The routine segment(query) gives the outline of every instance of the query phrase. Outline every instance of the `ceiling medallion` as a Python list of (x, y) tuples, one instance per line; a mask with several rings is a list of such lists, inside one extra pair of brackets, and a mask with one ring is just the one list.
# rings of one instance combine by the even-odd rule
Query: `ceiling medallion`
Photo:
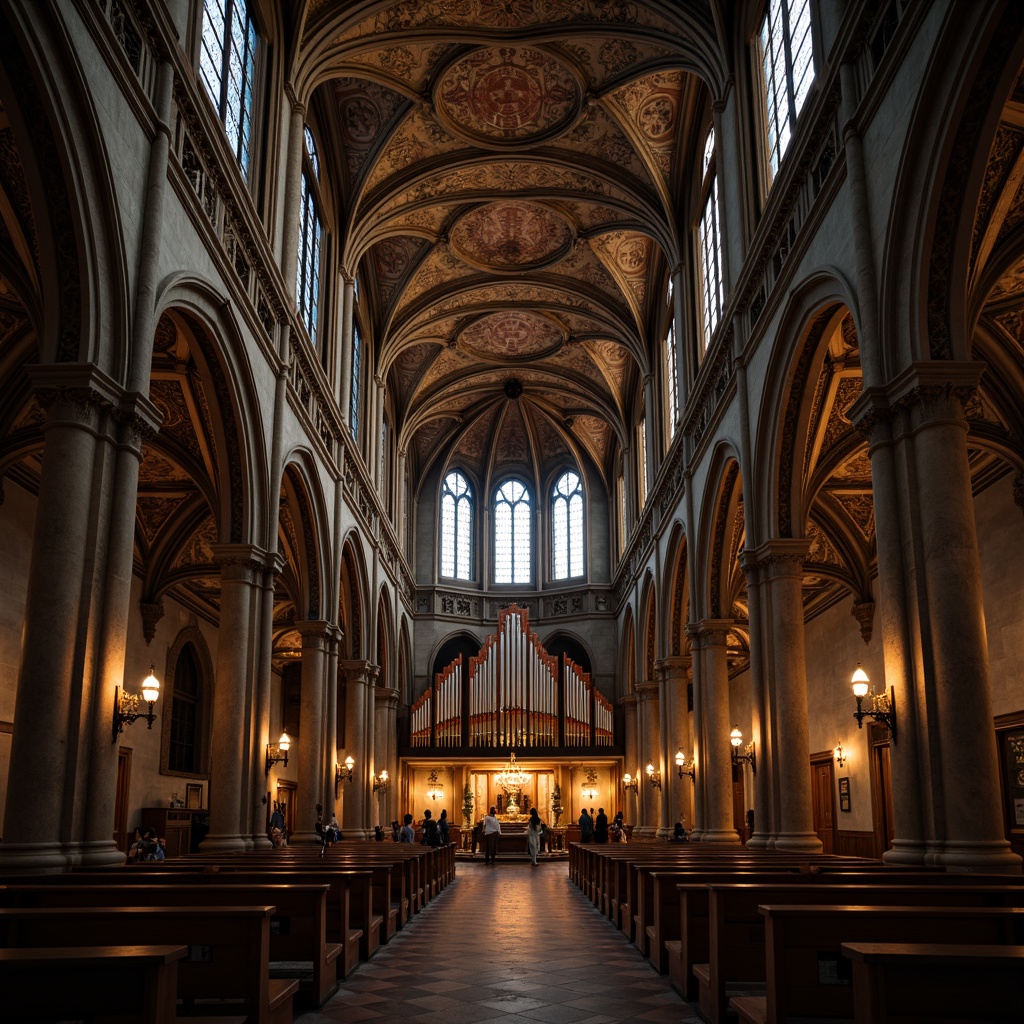
[(457, 255), (472, 266), (496, 272), (519, 273), (552, 265), (570, 252), (574, 243), (573, 233), (567, 222), (549, 208), (535, 203), (519, 201), (498, 201), (475, 208), (460, 219), (451, 231), (450, 246)]
[(459, 335), (459, 348), (469, 354), (481, 359), (508, 362), (539, 359), (554, 353), (563, 345), (563, 333), (557, 325), (545, 317), (533, 313), (516, 311), (489, 314), (473, 322)]
[(434, 93), (434, 104), (438, 117), (450, 131), (472, 143), (490, 148), (504, 148), (538, 144), (561, 135), (571, 127), (581, 112), (583, 92), (580, 82), (566, 65), (548, 53), (526, 46), (504, 46), (477, 50), (457, 60), (439, 77)]
[(512, 399), (517, 399), (522, 395), (523, 387), (521, 381), (515, 378), (510, 378), (504, 383), (503, 391), (507, 398)]

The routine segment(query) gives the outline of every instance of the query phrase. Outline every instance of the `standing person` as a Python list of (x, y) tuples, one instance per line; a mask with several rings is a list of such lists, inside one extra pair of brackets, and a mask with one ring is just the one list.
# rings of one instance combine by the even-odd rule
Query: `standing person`
[(403, 825), (399, 832), (399, 842), (413, 844), (415, 841), (415, 833), (412, 824), (413, 818), (411, 813), (407, 813), (404, 817), (403, 821)]
[(579, 817), (578, 822), (581, 834), (581, 841), (588, 844), (592, 842), (594, 826), (594, 822), (592, 817), (584, 806)]
[(483, 822), (483, 835), (484, 841), (485, 863), (496, 864), (496, 858), (498, 847), (498, 837), (501, 833), (501, 826), (496, 816), (496, 806), (491, 806)]
[(442, 809), (438, 825), (441, 841), (441, 845), (447, 845), (449, 841), (450, 824), (447, 815), (447, 809)]
[(533, 866), (537, 866), (541, 840), (541, 833), (543, 826), (535, 807), (530, 809), (530, 816), (527, 831), (527, 837), (528, 851), (531, 857)]
[(603, 807), (598, 809), (598, 813), (595, 821), (594, 832), (594, 843), (608, 843), (608, 830), (609, 826), (608, 819)]
[(437, 847), (442, 845), (439, 829), (437, 821), (433, 820), (431, 811), (427, 808), (424, 812), (423, 829), (423, 837), (422, 844), (432, 847)]

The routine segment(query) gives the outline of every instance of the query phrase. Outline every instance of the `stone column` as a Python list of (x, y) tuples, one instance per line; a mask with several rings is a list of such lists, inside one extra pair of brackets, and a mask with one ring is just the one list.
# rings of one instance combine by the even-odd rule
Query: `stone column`
[(290, 83), (285, 88), (291, 103), (288, 125), (286, 173), (281, 232), (282, 245), (281, 254), (281, 271), (287, 293), (294, 301), (296, 296), (299, 230), (299, 223), (301, 211), (301, 186), (303, 159), (305, 151), (305, 108), (295, 96)]
[(325, 820), (329, 820), (330, 815), (337, 814), (336, 804), (338, 788), (336, 782), (339, 759), (337, 722), (338, 712), (339, 662), (339, 648), (342, 637), (340, 628), (332, 627), (330, 631), (326, 664), (325, 749), (325, 769), (326, 775), (323, 802), (325, 810)]
[(693, 688), (693, 708), (691, 729), (692, 755), (695, 766), (695, 773), (693, 793), (693, 806), (690, 837), (691, 841), (699, 841), (702, 837), (706, 815), (706, 801), (705, 794), (707, 779), (704, 762), (704, 752), (707, 748), (705, 723), (702, 712), (703, 700), (702, 695), (705, 675), (699, 623), (688, 623), (685, 629), (690, 645), (690, 671)]
[[(7, 870), (61, 870), (66, 862), (62, 849), (62, 809), (65, 805), (65, 786), (74, 779), (74, 758), (80, 742), (78, 718), (80, 678), (76, 683), (76, 661), (90, 530), (89, 510), (93, 503), (93, 470), (99, 429), (110, 397), (105, 380), (92, 366), (48, 366), (30, 370), (40, 403), (46, 411), (45, 448), (34, 530), (16, 696), (6, 801), (4, 842), (0, 848), (0, 866)], [(113, 716), (113, 683), (103, 697)]]
[(930, 764), (935, 824), (932, 860), (952, 870), (1021, 871), (1021, 858), (1011, 852), (1004, 834), (992, 709), (988, 653), (967, 438), (963, 403), (972, 395), (981, 367), (931, 362), (910, 368), (900, 400), (908, 445), (913, 447), (912, 493), (909, 504), (916, 517), (916, 584), (922, 617), (921, 633), (928, 637), (930, 650), (921, 663), (929, 708), (927, 726), (934, 739)]
[[(640, 770), (640, 755), (638, 743), (638, 711), (639, 699), (635, 693), (621, 699), (620, 704), (623, 710), (624, 722), (624, 774), (634, 775)], [(624, 816), (626, 821), (638, 826), (642, 821), (640, 813), (639, 788), (636, 794), (630, 789), (624, 791)], [(578, 788), (573, 797), (583, 801)]]
[(655, 393), (653, 373), (648, 373), (644, 375), (645, 409), (645, 426), (646, 452), (644, 456), (646, 469), (647, 495), (651, 494), (654, 486), (656, 474), (661, 458), (661, 440), (660, 419)]
[(660, 734), (660, 706), (657, 681), (646, 680), (637, 684), (636, 689), (639, 700), (639, 771), (640, 775), (639, 792), (640, 821), (633, 834), (654, 836), (662, 822), (660, 792), (650, 781), (644, 770), (648, 762), (653, 763), (656, 772), (662, 770), (662, 760)]
[(363, 834), (365, 824), (364, 815), (372, 780), (372, 751), (368, 753), (364, 735), (365, 711), (370, 695), (367, 691), (368, 685), (368, 663), (363, 660), (349, 660), (340, 662), (346, 683), (345, 726), (345, 746), (347, 753), (355, 759), (353, 780), (346, 784), (344, 807), (343, 831), (349, 837)]
[(382, 767), (388, 771), (392, 783), (386, 792), (376, 794), (375, 814), (369, 824), (372, 830), (372, 824), (386, 824), (396, 817), (398, 784), (396, 735), (397, 725), (397, 710), (400, 693), (397, 689), (386, 687), (375, 687), (373, 693), (375, 700), (375, 734), (374, 747), (378, 770)]
[(317, 803), (321, 803), (325, 787), (324, 751), (323, 747), (325, 672), (331, 628), (329, 622), (318, 620), (305, 620), (294, 623), (302, 638), (301, 697), (299, 735), (291, 756), (297, 763), (298, 787), (296, 799), (295, 827), (289, 840), (294, 845), (318, 845), (321, 840), (314, 827)]
[(748, 616), (750, 639), (751, 719), (752, 738), (755, 743), (759, 770), (753, 777), (754, 805), (754, 832), (745, 845), (753, 849), (766, 849), (769, 845), (768, 835), (776, 831), (774, 807), (768, 782), (774, 775), (773, 748), (770, 731), (767, 727), (767, 711), (764, 678), (764, 650), (765, 615), (761, 599), (761, 574), (754, 552), (744, 551), (740, 559), (747, 581)]
[(700, 624), (700, 644), (703, 656), (701, 704), (707, 748), (702, 753), (700, 766), (705, 782), (703, 789), (705, 801), (704, 816), (700, 838), (702, 842), (735, 845), (741, 841), (734, 827), (732, 800), (732, 772), (730, 734), (732, 726), (730, 718), (727, 652), (727, 636), (733, 620), (705, 619)]
[(684, 272), (686, 265), (681, 263), (674, 268), (672, 275), (673, 287), (673, 313), (675, 325), (676, 367), (679, 418), (682, 419), (688, 396), (688, 374), (687, 369), (690, 356), (688, 349), (691, 333), (682, 329), (687, 321), (684, 305), (685, 289)]
[(778, 830), (772, 845), (779, 850), (820, 852), (822, 845), (813, 828), (804, 629), (804, 616), (802, 595), (803, 563), (808, 547), (806, 539), (776, 539), (761, 545), (756, 552), (763, 585), (770, 592), (772, 647), (771, 662), (768, 666), (768, 684), (773, 694), (774, 727), (773, 766), (779, 794)]
[[(375, 738), (376, 691), (380, 674), (380, 665), (368, 664), (366, 669), (367, 685), (367, 696), (364, 705), (363, 735), (366, 759), (371, 768), (371, 775), (380, 776), (381, 771), (388, 768), (382, 757), (379, 761)], [(376, 797), (381, 790), (373, 791), (371, 777), (371, 785), (366, 794), (362, 809), (361, 818), (365, 834), (371, 835), (376, 808)], [(388, 790), (397, 785), (397, 780), (393, 779), (389, 773)]]
[[(79, 780), (83, 788), (74, 797), (82, 815), (74, 831), (82, 836), (77, 861), (83, 866), (101, 866), (123, 862), (123, 854), (112, 841), (117, 783), (118, 745), (112, 736), (111, 711), (114, 688), (125, 684), (125, 655), (129, 624), (130, 597), (133, 567), (138, 481), (143, 439), (154, 434), (162, 415), (147, 399), (137, 395), (124, 397), (121, 410), (110, 418), (110, 428), (115, 432), (105, 528), (101, 526), (96, 545), (101, 555), (92, 568), (95, 605), (100, 612), (92, 618), (96, 631), (95, 642), (89, 645), (96, 654), (90, 680), (83, 680), (83, 710), (91, 707), (91, 739), (83, 753), (88, 753), (88, 769)], [(169, 714), (169, 706), (158, 703), (155, 709), (158, 714)], [(139, 680), (132, 680), (128, 690), (137, 694)]]
[[(210, 791), (210, 831), (200, 848), (205, 852), (245, 850), (250, 832), (247, 801), (249, 783), (245, 754), (246, 726), (249, 720), (247, 699), (249, 679), (256, 663), (252, 646), (251, 628), (260, 598), (264, 569), (264, 552), (252, 545), (214, 545), (213, 553), (221, 572), (221, 609), (214, 694)], [(253, 755), (258, 758), (262, 752), (254, 750)]]
[(664, 714), (668, 722), (668, 745), (665, 751), (665, 772), (663, 786), (665, 794), (664, 809), (668, 835), (672, 832), (675, 822), (681, 818), (689, 825), (693, 824), (693, 797), (694, 781), (686, 774), (680, 780), (675, 762), (676, 751), (682, 750), (689, 766), (693, 758), (693, 747), (688, 706), (688, 694), (690, 658), (686, 656), (671, 656), (662, 663), (665, 680), (665, 693)]

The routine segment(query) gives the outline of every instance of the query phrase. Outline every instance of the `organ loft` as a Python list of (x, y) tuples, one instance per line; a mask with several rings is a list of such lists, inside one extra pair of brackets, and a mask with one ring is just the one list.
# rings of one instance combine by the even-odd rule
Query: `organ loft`
[(1019, 872), (1024, 843), (1024, 190), (1024, 20), (1018, 3), (890, 0), (468, 0), (458, 3), (401, 0), (5, 0), (0, 22), (0, 871), (51, 872), (122, 864), (138, 828), (151, 822), (189, 854), (269, 850), (270, 818), (279, 809), (294, 847), (317, 843), (316, 805), (354, 839), (429, 807), (468, 833), (495, 802), (509, 821), (532, 807), (568, 841), (583, 808), (620, 812), (634, 839), (668, 838), (679, 820), (703, 848), (856, 855), (947, 871)]

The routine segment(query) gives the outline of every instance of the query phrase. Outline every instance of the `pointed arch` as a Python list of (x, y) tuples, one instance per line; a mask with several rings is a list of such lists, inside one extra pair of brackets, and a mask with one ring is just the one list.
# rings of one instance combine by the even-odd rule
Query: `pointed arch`
[(363, 596), (368, 593), (365, 577), (365, 568), (361, 554), (358, 535), (352, 532), (345, 539), (342, 551), (339, 618), (344, 633), (343, 648), (347, 659), (356, 660), (363, 658), (368, 647), (364, 632), (367, 616)]

